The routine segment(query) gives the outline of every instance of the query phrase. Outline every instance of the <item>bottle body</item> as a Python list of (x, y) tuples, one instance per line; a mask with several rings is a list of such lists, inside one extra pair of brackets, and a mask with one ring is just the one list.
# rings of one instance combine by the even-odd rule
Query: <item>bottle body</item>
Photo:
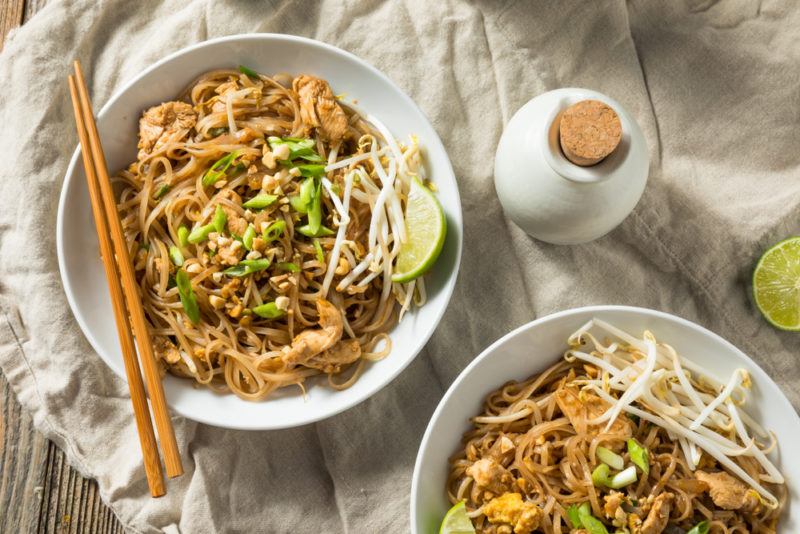
[[(566, 88), (548, 92), (534, 98), (518, 110), (506, 126), (497, 149), (495, 161), (495, 185), (498, 196), (508, 217), (530, 235), (538, 239), (555, 244), (579, 244), (599, 238), (618, 226), (633, 209), (640, 198), (646, 184), (649, 165), (649, 154), (643, 134), (635, 121), (617, 102), (602, 94), (591, 90)], [(595, 99), (607, 104), (618, 114), (622, 125), (622, 137), (617, 149), (601, 162), (590, 167), (580, 167), (567, 159), (560, 148), (558, 122), (559, 114), (577, 101)]]

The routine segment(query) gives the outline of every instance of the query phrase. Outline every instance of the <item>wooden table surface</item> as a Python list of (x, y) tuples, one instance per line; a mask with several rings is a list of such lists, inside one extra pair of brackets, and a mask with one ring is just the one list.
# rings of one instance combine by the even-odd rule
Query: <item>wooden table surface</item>
[[(95, 482), (84, 478), (66, 463), (64, 453), (33, 428), (31, 417), (22, 410), (5, 377), (0, 372), (0, 533), (19, 534), (42, 532), (75, 533), (122, 533), (123, 529), (111, 510), (102, 503)], [(46, 4), (46, 0), (0, 0), (0, 48), (9, 30), (24, 23)]]

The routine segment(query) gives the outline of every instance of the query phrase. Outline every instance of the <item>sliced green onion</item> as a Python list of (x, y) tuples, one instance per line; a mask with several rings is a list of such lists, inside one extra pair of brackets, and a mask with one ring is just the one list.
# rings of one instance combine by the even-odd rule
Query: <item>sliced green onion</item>
[(601, 446), (597, 447), (596, 454), (599, 460), (606, 464), (610, 467), (616, 470), (622, 470), (624, 467), (624, 461), (623, 457), (615, 453), (609, 449)]
[(208, 135), (212, 138), (217, 137), (229, 131), (227, 127), (216, 127), (208, 130)]
[(305, 225), (298, 228), (297, 229), (298, 232), (308, 237), (322, 237), (334, 235), (334, 231), (324, 226), (320, 226), (317, 232), (313, 232), (310, 227), (310, 225)]
[(263, 234), (263, 239), (268, 243), (272, 242), (282, 236), (285, 229), (286, 225), (285, 221), (279, 220), (272, 223), (268, 226)]
[(155, 192), (153, 196), (153, 198), (157, 200), (164, 196), (170, 189), (170, 185), (165, 183), (160, 186)]
[(293, 272), (299, 272), (300, 270), (299, 265), (298, 267), (295, 263), (289, 262), (283, 262), (277, 264), (277, 268), (284, 271)]
[(208, 169), (202, 179), (202, 185), (205, 187), (211, 186), (224, 176), (227, 170), (238, 155), (238, 151), (236, 150), (229, 153), (218, 160)]
[(604, 524), (598, 519), (591, 515), (587, 514), (588, 515), (581, 515), (581, 520), (583, 528), (587, 530), (589, 534), (609, 534)]
[(200, 313), (188, 274), (182, 269), (178, 269), (175, 280), (177, 285), (181, 303), (188, 317), (193, 324), (198, 324), (200, 317)]
[(309, 230), (315, 237), (319, 233), (322, 222), (322, 204), (321, 185), (321, 181), (317, 181), (315, 185), (314, 193), (312, 201), (308, 211), (308, 226)]
[(239, 65), (239, 71), (247, 76), (251, 78), (258, 79), (259, 79), (259, 75), (253, 70), (245, 66), (241, 65)]
[(171, 246), (169, 249), (169, 255), (172, 262), (175, 266), (180, 267), (184, 264), (184, 258), (182, 253), (180, 249), (176, 246)]
[(313, 162), (322, 162), (323, 158), (314, 150), (315, 142), (311, 139), (296, 138), (290, 137), (281, 138), (272, 136), (267, 139), (273, 153), (279, 146), (284, 145), (288, 147), (290, 152), (289, 157), (284, 162), (288, 166), (290, 161), (296, 159), (301, 159)]
[(275, 302), (269, 302), (252, 308), (253, 313), (261, 317), (269, 319), (276, 319), (282, 317), (286, 315), (285, 311), (278, 308)]
[(253, 241), (256, 235), (256, 231), (254, 226), (251, 224), (249, 224), (242, 237), (242, 241), (243, 245), (248, 251), (252, 249)]
[(573, 504), (567, 508), (567, 516), (571, 525), (573, 529), (577, 529), (581, 527), (582, 523), (580, 518), (580, 514), (579, 507)]
[(608, 486), (610, 483), (610, 469), (608, 465), (601, 463), (596, 467), (592, 473), (591, 477), (594, 485), (599, 487)]
[(253, 209), (262, 209), (267, 207), (271, 205), (279, 198), (275, 195), (265, 194), (259, 194), (252, 198), (242, 204), (244, 208)]
[(303, 164), (295, 166), (299, 170), (302, 176), (309, 177), (322, 177), (325, 173), (325, 165), (319, 164)]
[(687, 534), (708, 534), (710, 526), (708, 521), (704, 520), (699, 523), (692, 528)]
[(637, 474), (635, 466), (629, 466), (629, 467), (613, 476), (607, 485), (613, 489), (619, 489), (628, 485), (638, 480)]
[(263, 258), (264, 259), (246, 260), (241, 260), (238, 264), (223, 271), (224, 274), (235, 277), (242, 277), (257, 272), (265, 270), (269, 267), (271, 263), (269, 259)]
[(302, 214), (307, 213), (308, 209), (307, 204), (303, 203), (299, 195), (294, 195), (289, 197), (290, 205), (293, 210)]
[(225, 229), (227, 222), (227, 215), (223, 208), (218, 204), (216, 207), (215, 214), (212, 220), (212, 224), (217, 233), (222, 233)]
[(635, 439), (631, 438), (627, 440), (627, 448), (632, 462), (641, 469), (646, 477), (649, 473), (649, 454), (647, 448), (641, 445)]
[(214, 224), (206, 224), (208, 225), (194, 227), (187, 237), (188, 242), (193, 244), (197, 244), (202, 242), (206, 240), (211, 232), (215, 231), (215, 227)]
[(324, 257), (324, 253), (320, 243), (318, 239), (314, 238), (313, 241), (313, 245), (315, 249), (316, 255), (317, 260), (321, 263), (324, 263), (325, 258)]
[(186, 247), (189, 243), (188, 236), (189, 238), (189, 231), (187, 227), (182, 224), (178, 229), (177, 234), (179, 242), (182, 247)]

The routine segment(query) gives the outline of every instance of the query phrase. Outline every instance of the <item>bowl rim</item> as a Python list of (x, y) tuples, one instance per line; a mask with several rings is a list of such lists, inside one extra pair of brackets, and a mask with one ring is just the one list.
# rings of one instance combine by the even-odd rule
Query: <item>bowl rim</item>
[[(447, 215), (449, 226), (455, 226), (459, 231), (447, 233), (456, 239), (454, 265), (440, 291), (444, 297), (444, 304), (435, 314), (429, 330), (418, 338), (417, 346), (403, 364), (383, 376), (361, 394), (332, 409), (308, 416), (301, 416), (290, 423), (280, 424), (271, 424), (267, 421), (260, 421), (247, 425), (213, 420), (194, 413), (190, 415), (167, 399), (168, 407), (178, 414), (191, 420), (217, 427), (238, 430), (276, 430), (296, 427), (321, 421), (339, 414), (365, 401), (387, 386), (415, 360), (437, 328), (451, 301), (461, 263), (463, 248), (463, 211), (458, 183), (447, 151), (438, 133), (428, 117), (410, 96), (385, 74), (368, 62), (352, 53), (325, 42), (301, 36), (276, 33), (241, 33), (209, 39), (184, 47), (156, 61), (122, 84), (108, 99), (96, 114), (96, 118), (99, 123), (111, 107), (115, 105), (131, 87), (150, 74), (182, 56), (226, 42), (259, 41), (277, 43), (297, 43), (341, 56), (346, 60), (354, 62), (369, 73), (395, 89), (399, 98), (418, 113), (430, 127), (433, 135), (427, 144), (435, 144), (442, 152), (455, 192), (455, 210)], [(61, 283), (73, 316), (76, 320), (83, 334), (103, 362), (119, 377), (128, 382), (123, 367), (116, 367), (91, 330), (86, 319), (77, 304), (77, 296), (66, 275), (67, 269), (65, 258), (65, 207), (70, 183), (75, 179), (76, 169), (80, 159), (81, 149), (78, 143), (63, 175), (56, 216), (56, 248)]]
[(756, 375), (754, 381), (769, 384), (780, 393), (781, 410), (786, 411), (795, 426), (800, 426), (800, 417), (782, 390), (758, 363), (728, 340), (707, 328), (692, 321), (670, 313), (642, 307), (622, 305), (592, 305), (563, 310), (545, 315), (515, 328), (492, 343), (475, 357), (459, 374), (442, 397), (430, 418), (416, 456), (412, 478), (410, 498), (410, 524), (412, 533), (419, 534), (417, 528), (417, 499), (420, 484), (422, 459), (429, 446), (434, 427), (438, 421), (444, 408), (461, 384), (480, 362), (492, 356), (500, 346), (510, 339), (540, 325), (566, 317), (583, 313), (627, 312), (667, 320), (696, 331), (718, 342), (735, 353), (751, 366)]

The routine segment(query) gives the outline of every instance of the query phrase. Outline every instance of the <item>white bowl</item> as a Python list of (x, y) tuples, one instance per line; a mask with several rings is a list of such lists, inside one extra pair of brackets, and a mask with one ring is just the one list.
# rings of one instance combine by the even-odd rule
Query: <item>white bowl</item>
[[(462, 246), (462, 217), (457, 184), (446, 152), (436, 132), (416, 104), (381, 72), (353, 55), (327, 44), (299, 37), (273, 34), (246, 34), (211, 40), (184, 49), (161, 60), (121, 88), (98, 113), (98, 125), (110, 171), (115, 172), (136, 159), (138, 119), (145, 108), (174, 98), (194, 79), (205, 71), (242, 64), (264, 73), (310, 73), (329, 80), (335, 92), (344, 94), (384, 122), (397, 138), (416, 134), (424, 148), (429, 175), (438, 187), (438, 196), (447, 217), (448, 235), (440, 258), (426, 281), (429, 299), (426, 304), (406, 317), (391, 333), (393, 349), (388, 357), (369, 366), (352, 387), (343, 391), (334, 391), (316, 380), (310, 381), (305, 400), (298, 388), (288, 388), (260, 402), (246, 402), (231, 394), (216, 394), (204, 388), (196, 388), (193, 381), (167, 376), (164, 383), (168, 403), (180, 415), (215, 426), (244, 429), (273, 429), (297, 426), (327, 418), (361, 402), (386, 385), (406, 367), (424, 346), (444, 313), (455, 284)], [(107, 285), (102, 267), (83, 169), (77, 149), (65, 176), (57, 219), (57, 245), (60, 270), (67, 298), (80, 327), (96, 351), (119, 376), (124, 378), (124, 368), (116, 333)]]
[[(563, 311), (533, 321), (507, 334), (485, 350), (457, 377), (440, 402), (429, 423), (419, 449), (412, 481), (410, 505), (412, 532), (418, 534), (437, 532), (439, 523), (450, 506), (445, 491), (448, 470), (448, 459), (460, 446), (462, 434), (470, 427), (469, 419), (480, 413), (486, 396), (510, 380), (522, 380), (543, 370), (560, 358), (565, 350), (567, 337), (594, 316), (632, 333), (640, 333), (646, 329), (652, 331), (658, 340), (671, 344), (678, 352), (702, 365), (721, 378), (728, 378), (735, 368), (744, 368), (750, 372), (753, 386), (747, 410), (766, 428), (777, 433), (779, 447), (784, 453), (778, 460), (777, 465), (789, 483), (800, 479), (800, 457), (791, 452), (800, 439), (800, 419), (791, 404), (778, 387), (760, 367), (732, 344), (706, 329), (691, 322), (666, 313), (641, 308), (617, 306), (594, 306)], [(779, 531), (785, 533), (800, 531), (800, 508), (796, 489), (790, 486), (789, 508), (783, 514)]]

